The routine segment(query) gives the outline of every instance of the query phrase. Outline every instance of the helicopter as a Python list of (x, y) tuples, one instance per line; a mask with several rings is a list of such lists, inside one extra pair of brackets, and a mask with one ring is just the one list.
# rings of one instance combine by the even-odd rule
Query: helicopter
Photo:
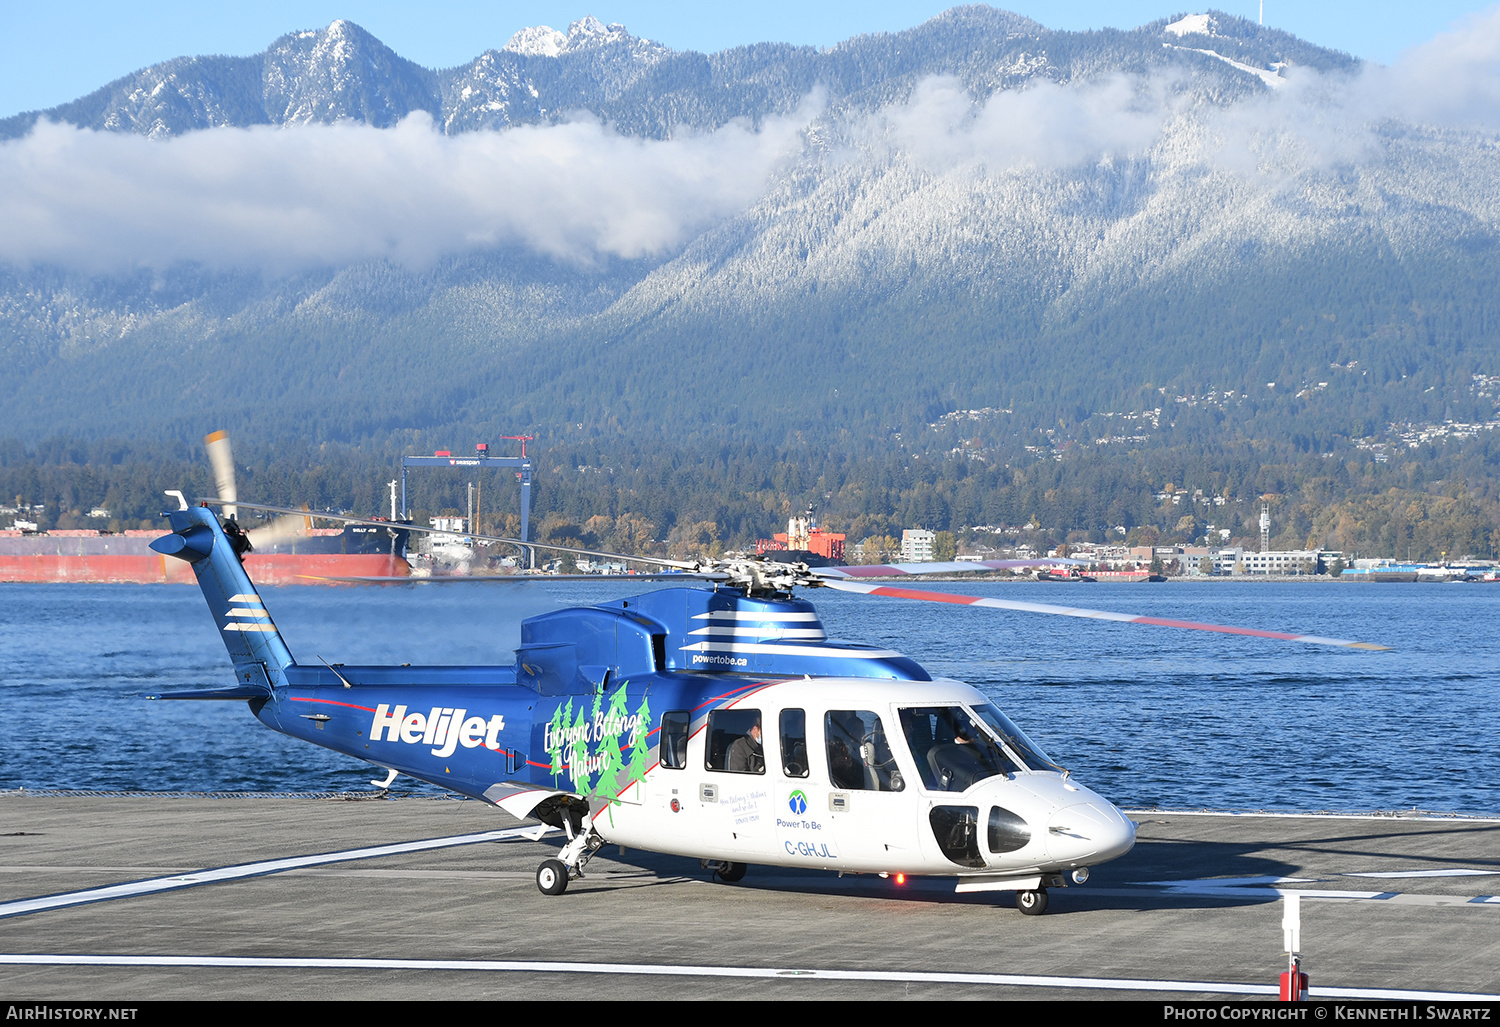
[[(631, 580), (660, 580), (668, 587), (593, 606), (555, 611), (525, 619), (511, 666), (361, 666), (297, 663), (242, 563), (254, 542), (233, 516), (217, 517), (210, 505), (233, 506), (234, 495), (191, 504), (175, 490), (178, 508), (164, 513), (172, 532), (151, 542), (152, 550), (190, 563), (234, 666), (234, 684), (153, 695), (159, 699), (244, 701), (265, 726), (384, 768), (386, 788), (403, 773), (563, 831), (565, 844), (536, 868), (536, 887), (546, 895), (563, 894), (605, 843), (695, 858), (720, 881), (738, 882), (754, 864), (898, 877), (953, 877), (958, 892), (1012, 892), (1022, 914), (1047, 911), (1049, 889), (1085, 884), (1093, 867), (1126, 854), (1135, 844), (1135, 824), (1106, 798), (1077, 781), (978, 690), (959, 681), (933, 677), (914, 659), (886, 648), (830, 640), (814, 605), (794, 593), (814, 588), (1374, 649), (1376, 644), (913, 589), (858, 578), (1075, 565), (1063, 559), (813, 568), (754, 556), (688, 561), (623, 556), (493, 536), (476, 538), (611, 559), (639, 559), (663, 569)], [(300, 519), (308, 512), (240, 502), (237, 506)], [(319, 514), (330, 519), (389, 528), (389, 522)]]

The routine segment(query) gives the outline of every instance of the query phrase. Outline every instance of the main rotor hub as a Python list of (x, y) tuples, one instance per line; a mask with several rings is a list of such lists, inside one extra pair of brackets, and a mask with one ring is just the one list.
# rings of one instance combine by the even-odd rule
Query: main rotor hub
[(731, 587), (742, 588), (751, 596), (777, 596), (790, 594), (795, 587), (817, 587), (822, 584), (805, 562), (789, 563), (771, 561), (760, 555), (745, 555), (705, 561), (695, 569), (700, 572), (726, 575), (725, 584)]

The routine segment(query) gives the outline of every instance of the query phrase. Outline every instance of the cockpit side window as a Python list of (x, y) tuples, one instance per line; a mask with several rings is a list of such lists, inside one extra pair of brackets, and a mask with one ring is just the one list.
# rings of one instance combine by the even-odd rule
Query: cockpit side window
[(671, 711), (663, 714), (660, 732), (659, 763), (661, 767), (671, 769), (682, 769), (686, 767), (687, 759), (687, 747), (690, 725), (690, 713), (686, 711)]
[(829, 763), (830, 783), (835, 789), (889, 791), (904, 791), (904, 779), (898, 767), (879, 716), (875, 712), (864, 710), (829, 711), (825, 719), (825, 733)]
[(900, 722), (925, 787), (931, 791), (962, 792), (978, 782), (992, 777), (1014, 773), (1020, 768), (962, 706), (943, 707), (905, 708), (899, 711)]
[(1026, 764), (1032, 771), (1046, 771), (1063, 772), (1064, 768), (1054, 761), (1021, 730), (992, 704), (987, 703), (974, 706), (974, 711)]

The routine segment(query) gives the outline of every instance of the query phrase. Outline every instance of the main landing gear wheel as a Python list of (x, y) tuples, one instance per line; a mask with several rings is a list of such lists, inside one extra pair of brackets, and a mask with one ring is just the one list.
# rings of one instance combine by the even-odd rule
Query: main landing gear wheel
[(715, 868), (714, 872), (721, 880), (727, 883), (735, 883), (743, 879), (747, 870), (747, 865), (739, 862), (720, 862)]
[(543, 894), (550, 895), (562, 894), (567, 888), (569, 881), (569, 874), (567, 866), (559, 860), (549, 859), (541, 863), (536, 872), (536, 880), (538, 888)]
[(1048, 891), (1044, 888), (1039, 889), (1018, 891), (1016, 895), (1016, 906), (1023, 914), (1035, 916), (1045, 913), (1048, 907)]

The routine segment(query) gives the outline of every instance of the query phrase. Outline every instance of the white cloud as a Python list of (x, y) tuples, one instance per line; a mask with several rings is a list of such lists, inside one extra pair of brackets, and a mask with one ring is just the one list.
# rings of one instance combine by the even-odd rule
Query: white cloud
[(1406, 127), (1480, 133), (1500, 132), (1500, 11), (1500, 7), (1468, 19), (1461, 27), (1410, 50), (1389, 67), (1368, 63), (1355, 72), (1321, 74), (1306, 68), (1289, 69), (1286, 88), (1219, 112), (1207, 121), (1214, 162), (1244, 175), (1280, 179), (1299, 172), (1321, 172), (1365, 166), (1383, 160), (1392, 139), (1399, 138)]
[(1392, 67), (1367, 66), (1362, 85), (1372, 103), (1388, 106), (1392, 115), (1416, 122), (1436, 122), (1456, 126), (1491, 130), (1500, 129), (1500, 5), (1465, 19), (1455, 30), (1440, 35), (1404, 54)]
[(768, 120), (758, 131), (736, 121), (711, 132), (662, 141), (626, 137), (593, 120), (444, 137), (425, 115), (413, 115), (389, 130), (353, 124), (198, 131), (164, 141), (44, 123), (25, 138), (0, 144), (0, 261), (22, 264), (46, 262), (97, 272), (194, 260), (215, 267), (260, 265), (276, 270), (386, 258), (419, 267), (446, 253), (514, 243), (556, 259), (580, 263), (667, 253), (759, 198), (778, 163), (799, 145), (800, 131), (816, 111), (808, 105), (793, 118)]
[(977, 102), (955, 78), (935, 77), (921, 82), (907, 103), (893, 106), (866, 120), (857, 137), (879, 149), (891, 149), (937, 173), (992, 174), (1065, 170), (1108, 158), (1151, 156), (1181, 165), (1195, 163), (1273, 184), (1291, 174), (1316, 173), (1382, 159), (1386, 127), (1404, 125), (1489, 132), (1500, 131), (1500, 6), (1412, 50), (1390, 67), (1368, 64), (1352, 72), (1321, 73), (1305, 68), (1289, 68), (1284, 87), (1226, 106), (1192, 104), (1176, 90), (1181, 75), (1166, 71), (1149, 77), (1118, 75), (1063, 86), (1041, 79)]
[(1111, 156), (1122, 156), (1145, 153), (1159, 137), (1168, 113), (1160, 84), (1118, 74), (1099, 81), (1065, 86), (1039, 80), (1023, 89), (998, 92), (983, 104), (977, 104), (956, 79), (936, 76), (920, 82), (908, 104), (885, 109), (871, 125), (897, 150), (934, 169), (974, 163), (994, 172), (1022, 168), (1061, 169)]
[[(43, 123), (25, 138), (0, 144), (0, 262), (47, 262), (94, 272), (195, 261), (212, 266), (261, 266), (275, 271), (384, 258), (419, 267), (450, 253), (508, 244), (585, 266), (602, 258), (665, 255), (762, 198), (779, 167), (802, 147), (802, 129), (817, 115), (820, 101), (810, 101), (791, 118), (769, 120), (758, 131), (740, 123), (666, 141), (631, 138), (595, 121), (443, 136), (421, 115), (385, 131), (355, 124), (200, 131), (163, 141)], [(1190, 100), (1170, 73), (1149, 77), (1117, 75), (1064, 86), (1041, 80), (976, 101), (951, 77), (920, 82), (908, 101), (849, 122), (854, 161), (897, 154), (935, 173), (962, 176), (1058, 174), (1109, 159), (1148, 157), (1156, 170), (1199, 167), (1272, 190), (1304, 189), (1307, 177), (1370, 167), (1394, 149), (1403, 124), (1500, 133), (1500, 7), (1407, 53), (1395, 65), (1327, 75), (1292, 67), (1284, 88), (1223, 107)]]

